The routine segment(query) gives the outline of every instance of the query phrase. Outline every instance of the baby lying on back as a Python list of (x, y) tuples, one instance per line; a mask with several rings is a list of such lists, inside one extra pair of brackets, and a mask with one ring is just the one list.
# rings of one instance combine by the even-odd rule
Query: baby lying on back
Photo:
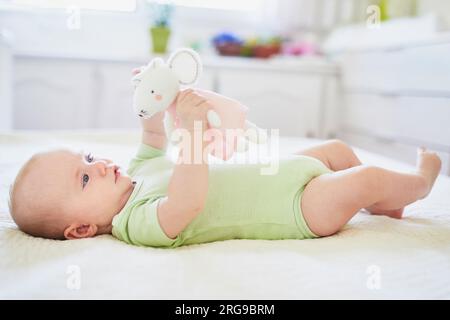
[[(148, 119), (142, 119), (142, 142), (126, 173), (110, 160), (97, 158), (92, 154), (81, 154), (66, 150), (55, 150), (34, 155), (20, 170), (11, 189), (10, 212), (19, 229), (33, 236), (55, 239), (80, 239), (108, 233), (127, 243), (144, 246), (169, 247), (231, 239), (311, 239), (335, 234), (361, 209), (365, 208), (372, 213), (401, 218), (405, 206), (427, 196), (432, 188), (440, 170), (441, 162), (437, 155), (424, 149), (418, 149), (417, 167), (414, 173), (404, 173), (363, 165), (350, 147), (338, 140), (329, 141), (280, 159), (278, 171), (271, 175), (261, 175), (261, 164), (209, 165), (206, 149), (209, 141), (191, 139), (188, 146), (180, 149), (177, 162), (173, 163), (165, 154), (166, 144), (162, 112)], [(211, 108), (210, 102), (195, 90), (184, 90), (177, 96), (176, 109), (181, 128), (187, 135), (204, 134), (207, 130), (207, 113)]]

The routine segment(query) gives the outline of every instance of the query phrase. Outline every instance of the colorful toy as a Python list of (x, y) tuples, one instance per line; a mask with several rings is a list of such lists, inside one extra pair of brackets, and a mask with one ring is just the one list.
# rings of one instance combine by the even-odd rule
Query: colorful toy
[[(196, 52), (190, 49), (179, 49), (171, 55), (166, 64), (161, 58), (155, 58), (132, 79), (135, 86), (134, 101), (134, 109), (137, 115), (144, 118), (149, 118), (161, 111), (166, 110), (164, 122), (167, 137), (171, 140), (172, 134), (179, 124), (176, 113), (176, 98), (180, 90), (180, 85), (193, 85), (200, 77), (202, 70), (202, 64), (200, 58)], [(214, 136), (211, 148), (211, 154), (224, 160), (228, 159), (237, 151), (245, 151), (248, 147), (248, 140), (257, 143), (262, 143), (266, 141), (267, 137), (263, 131), (246, 119), (247, 107), (237, 101), (210, 91), (195, 89), (210, 101), (213, 107), (207, 114), (209, 133)]]

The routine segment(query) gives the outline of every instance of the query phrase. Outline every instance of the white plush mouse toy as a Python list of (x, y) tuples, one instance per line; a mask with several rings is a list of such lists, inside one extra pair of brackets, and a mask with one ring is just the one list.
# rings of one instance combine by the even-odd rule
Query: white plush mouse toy
[[(200, 77), (202, 70), (202, 63), (197, 53), (190, 49), (185, 48), (175, 51), (165, 64), (161, 58), (155, 58), (132, 79), (135, 86), (134, 101), (134, 109), (137, 115), (144, 118), (148, 118), (165, 109), (166, 113), (164, 120), (165, 130), (169, 140), (173, 131), (178, 125), (178, 120), (176, 116), (176, 98), (180, 90), (180, 85), (193, 85)], [(201, 95), (206, 97), (211, 102), (213, 109), (208, 111), (207, 117), (210, 128), (215, 130), (215, 134), (220, 134), (220, 139), (214, 139), (216, 146), (211, 153), (219, 158), (226, 160), (230, 158), (235, 151), (245, 151), (248, 147), (247, 140), (257, 143), (262, 143), (266, 141), (266, 134), (252, 123), (246, 120), (246, 113), (248, 108), (237, 101), (209, 91), (196, 89)], [(239, 132), (253, 129), (253, 134), (242, 134), (236, 138), (227, 138), (226, 131), (233, 129), (244, 129)]]

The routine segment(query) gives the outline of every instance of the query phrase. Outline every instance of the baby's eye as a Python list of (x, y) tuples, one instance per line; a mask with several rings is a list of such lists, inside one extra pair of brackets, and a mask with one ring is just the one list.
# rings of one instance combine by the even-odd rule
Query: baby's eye
[(94, 159), (93, 155), (90, 153), (86, 155), (85, 158), (88, 163), (91, 163)]
[(83, 174), (82, 181), (82, 187), (84, 188), (86, 184), (87, 184), (89, 180), (89, 176), (87, 174)]

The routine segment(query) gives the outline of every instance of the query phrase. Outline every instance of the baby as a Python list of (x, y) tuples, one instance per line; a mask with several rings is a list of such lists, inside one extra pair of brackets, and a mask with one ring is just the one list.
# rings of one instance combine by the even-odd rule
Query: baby
[[(10, 211), (15, 222), (21, 230), (34, 236), (56, 239), (80, 239), (108, 233), (127, 243), (144, 246), (171, 247), (230, 239), (308, 239), (333, 235), (363, 208), (374, 214), (400, 219), (405, 206), (428, 196), (440, 171), (441, 161), (437, 155), (422, 148), (418, 150), (416, 171), (409, 173), (402, 173), (362, 164), (350, 147), (338, 140), (333, 140), (302, 151), (280, 160), (278, 173), (273, 175), (260, 175), (260, 164), (213, 165), (208, 163), (207, 157), (194, 158), (194, 147), (203, 152), (207, 147), (207, 141), (190, 141), (190, 148), (181, 148), (176, 164), (165, 156), (166, 140), (163, 123), (163, 114), (159, 113), (150, 119), (142, 119), (142, 142), (125, 175), (111, 160), (97, 158), (93, 155), (76, 153), (66, 150), (58, 150), (34, 155), (20, 171), (11, 189)], [(206, 112), (212, 105), (195, 90), (185, 90), (178, 95), (176, 108), (182, 130), (192, 135), (206, 131)]]

